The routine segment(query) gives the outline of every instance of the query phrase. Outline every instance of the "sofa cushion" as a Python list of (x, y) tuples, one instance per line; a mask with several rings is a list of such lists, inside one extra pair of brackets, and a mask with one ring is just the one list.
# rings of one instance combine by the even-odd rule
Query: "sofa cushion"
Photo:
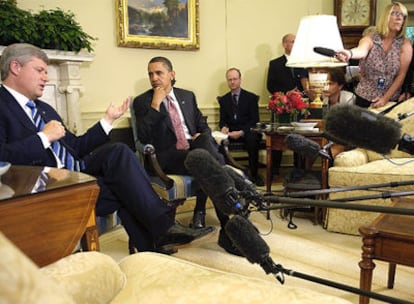
[(0, 232), (0, 303), (4, 304), (29, 303), (76, 303), (68, 293), (52, 279), (40, 272), (38, 267)]
[(120, 269), (117, 263), (109, 256), (98, 252), (92, 251), (78, 253), (68, 256), (56, 262), (41, 268), (41, 272), (51, 278), (56, 282), (78, 303), (109, 303), (120, 290), (124, 287), (126, 279), (124, 274)]
[[(390, 161), (382, 159), (369, 162), (360, 166), (342, 167), (333, 166), (329, 170), (329, 184), (331, 188), (355, 186), (356, 185), (367, 185), (397, 182), (414, 180), (414, 158), (395, 158)], [(338, 232), (350, 234), (359, 235), (359, 227), (363, 225), (369, 225), (380, 213), (329, 208), (327, 213), (326, 224), (327, 230), (334, 232)], [(414, 185), (408, 185), (399, 187), (352, 191), (333, 193), (329, 195), (329, 199), (346, 198), (356, 196), (371, 195), (380, 194), (380, 191), (401, 191), (414, 190)], [(377, 199), (353, 202), (359, 204), (387, 206), (391, 206), (391, 199)]]
[(125, 287), (112, 302), (113, 303), (201, 303), (240, 303), (296, 303), (350, 303), (345, 300), (306, 289), (283, 286), (276, 281), (274, 282), (221, 271), (203, 266), (171, 256), (167, 256), (154, 253), (144, 252), (129, 256), (120, 261), (120, 267), (127, 274), (128, 281)]

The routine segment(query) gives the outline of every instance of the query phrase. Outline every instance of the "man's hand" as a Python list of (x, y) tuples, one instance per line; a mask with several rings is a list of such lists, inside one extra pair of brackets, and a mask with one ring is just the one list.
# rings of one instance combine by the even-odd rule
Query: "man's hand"
[(224, 134), (228, 134), (229, 132), (229, 128), (225, 126), (221, 129), (221, 132)]
[(235, 139), (235, 140), (240, 138), (242, 135), (243, 134), (242, 131), (232, 131), (228, 133), (228, 135), (230, 138)]
[(61, 122), (54, 120), (50, 121), (44, 125), (44, 127), (42, 131), (48, 139), (50, 143), (58, 140), (65, 136), (66, 131), (64, 126), (63, 126)]
[(112, 125), (114, 121), (122, 116), (129, 108), (130, 103), (131, 101), (131, 97), (127, 97), (120, 106), (116, 106), (112, 101), (106, 111), (105, 120)]
[(156, 87), (152, 90), (154, 91), (151, 105), (152, 107), (153, 108), (158, 111), (160, 110), (160, 106), (164, 99), (168, 94), (168, 92), (166, 92), (164, 88), (160, 87)]

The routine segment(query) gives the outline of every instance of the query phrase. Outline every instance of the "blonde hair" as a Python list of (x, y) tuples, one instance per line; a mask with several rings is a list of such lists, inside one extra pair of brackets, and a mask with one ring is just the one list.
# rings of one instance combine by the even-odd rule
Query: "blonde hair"
[(388, 35), (389, 34), (389, 30), (388, 25), (390, 17), (394, 7), (399, 7), (401, 11), (404, 15), (404, 20), (403, 25), (401, 29), (397, 34), (397, 38), (404, 37), (405, 37), (405, 34), (408, 21), (408, 11), (407, 9), (402, 3), (398, 2), (394, 2), (391, 4), (387, 5), (381, 15), (377, 25), (377, 32), (383, 37)]

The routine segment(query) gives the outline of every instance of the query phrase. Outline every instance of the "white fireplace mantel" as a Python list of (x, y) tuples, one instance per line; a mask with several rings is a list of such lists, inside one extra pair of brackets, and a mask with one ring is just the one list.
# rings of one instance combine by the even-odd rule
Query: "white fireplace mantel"
[[(80, 94), (83, 92), (84, 88), (81, 81), (80, 72), (81, 63), (94, 61), (93, 60), (94, 55), (89, 53), (79, 53), (55, 50), (44, 50), (48, 56), (49, 60), (48, 72), (49, 80), (43, 94), (42, 99), (54, 107), (62, 117), (67, 128), (76, 133), (83, 131), (82, 126), (82, 122), (80, 108)], [(0, 57), (5, 47), (6, 46), (0, 46)]]

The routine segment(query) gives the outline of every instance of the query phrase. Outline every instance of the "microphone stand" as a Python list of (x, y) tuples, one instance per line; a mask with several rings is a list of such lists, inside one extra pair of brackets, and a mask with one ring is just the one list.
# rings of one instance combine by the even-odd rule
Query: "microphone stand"
[(412, 112), (404, 113), (405, 114), (398, 113), (398, 120), (400, 121), (413, 115), (414, 115), (414, 111), (410, 111)]
[(273, 268), (272, 272), (276, 277), (281, 284), (285, 283), (284, 282), (284, 278), (280, 279), (281, 274), (285, 274), (324, 285), (346, 291), (356, 294), (379, 300), (385, 302), (389, 303), (402, 304), (414, 304), (411, 302), (399, 299), (369, 291), (367, 291), (347, 285), (314, 276), (291, 270), (284, 268), (282, 265), (273, 263)]
[(408, 181), (394, 182), (374, 184), (362, 185), (357, 186), (341, 187), (324, 189), (314, 190), (308, 190), (304, 191), (292, 192), (287, 193), (287, 196), (292, 197), (304, 197), (309, 196), (326, 194), (338, 192), (343, 192), (357, 190), (367, 190), (377, 188), (389, 187), (393, 188), (401, 186), (414, 185), (414, 180), (410, 180)]
[(305, 198), (299, 198), (281, 197), (272, 195), (270, 196), (265, 196), (265, 201), (272, 203), (280, 203), (287, 204), (284, 206), (259, 206), (257, 211), (266, 211), (279, 209), (288, 207), (286, 205), (294, 206), (299, 205), (323, 207), (341, 209), (355, 210), (371, 212), (388, 213), (392, 214), (407, 215), (414, 215), (414, 209), (403, 208), (382, 206), (371, 205), (355, 204), (349, 203), (337, 202), (330, 200), (320, 200)]

